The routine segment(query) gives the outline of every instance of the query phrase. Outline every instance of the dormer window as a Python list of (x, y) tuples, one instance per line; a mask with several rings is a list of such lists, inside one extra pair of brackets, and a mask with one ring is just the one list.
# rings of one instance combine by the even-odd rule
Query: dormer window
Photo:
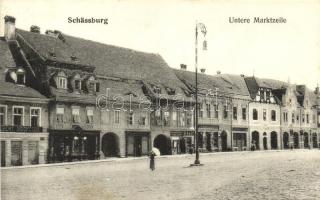
[(75, 88), (74, 86), (75, 90), (80, 90), (81, 88), (81, 80), (75, 80)]
[(99, 82), (94, 78), (96, 77), (92, 76), (87, 80), (87, 88), (89, 93), (92, 93), (99, 92)]
[(77, 75), (74, 75), (71, 81), (72, 86), (74, 91), (79, 92), (82, 88), (82, 80), (80, 75), (79, 74), (75, 74)]
[(67, 89), (67, 78), (65, 73), (64, 72), (60, 72), (57, 76), (56, 78), (56, 82), (57, 88), (62, 89)]

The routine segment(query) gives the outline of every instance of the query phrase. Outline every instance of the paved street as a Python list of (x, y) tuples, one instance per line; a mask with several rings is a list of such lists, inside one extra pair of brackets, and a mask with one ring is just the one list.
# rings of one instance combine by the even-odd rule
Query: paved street
[(293, 151), (273, 151), (251, 152), (216, 153), (208, 155), (201, 155), (201, 161), (205, 165), (200, 167), (187, 167), (194, 161), (194, 156), (184, 156), (168, 158), (156, 158), (156, 170), (152, 172), (148, 168), (148, 159), (127, 160), (74, 165), (19, 169), (2, 170), (2, 199), (25, 199), (41, 200), (46, 199), (68, 199), (85, 200), (92, 199), (115, 200), (120, 199), (137, 200), (146, 199), (151, 200), (155, 199), (159, 200), (168, 199), (176, 200), (185, 199), (247, 199), (320, 199), (320, 150), (295, 150)]

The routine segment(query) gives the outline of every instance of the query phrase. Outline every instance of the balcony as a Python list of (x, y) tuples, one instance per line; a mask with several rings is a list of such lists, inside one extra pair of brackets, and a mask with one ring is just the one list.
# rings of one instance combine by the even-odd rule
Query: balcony
[(0, 126), (0, 131), (3, 132), (43, 132), (43, 128), (42, 127), (38, 127), (24, 126)]

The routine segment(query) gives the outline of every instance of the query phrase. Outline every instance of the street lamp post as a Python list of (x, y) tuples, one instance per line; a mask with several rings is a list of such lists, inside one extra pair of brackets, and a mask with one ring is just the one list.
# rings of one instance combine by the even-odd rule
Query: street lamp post
[[(206, 35), (206, 27), (201, 23), (196, 23), (195, 32), (195, 102), (196, 100), (195, 107), (195, 137), (196, 157), (193, 165), (192, 163), (191, 166), (199, 166), (203, 164), (200, 164), (199, 155), (198, 134), (198, 29), (199, 27), (204, 36)], [(206, 41), (204, 41), (203, 44), (203, 50), (206, 50)]]

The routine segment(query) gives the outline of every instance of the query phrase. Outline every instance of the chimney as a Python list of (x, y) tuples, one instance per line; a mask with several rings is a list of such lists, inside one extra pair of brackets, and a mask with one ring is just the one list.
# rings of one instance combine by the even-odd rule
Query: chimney
[(40, 27), (35, 25), (32, 25), (30, 28), (30, 32), (36, 33), (40, 33)]
[(202, 68), (200, 69), (201, 73), (203, 73), (204, 74), (206, 69), (204, 68)]
[(16, 40), (15, 39), (15, 20), (17, 19), (13, 18), (15, 17), (9, 16), (8, 15), (4, 17), (5, 22), (5, 26), (4, 35), (6, 41)]
[(215, 72), (219, 75), (220, 73), (221, 75), (221, 71), (220, 71)]
[(181, 71), (182, 70), (186, 70), (187, 69), (187, 65), (185, 64), (180, 64)]
[(245, 75), (244, 74), (240, 74), (241, 77), (245, 77)]

